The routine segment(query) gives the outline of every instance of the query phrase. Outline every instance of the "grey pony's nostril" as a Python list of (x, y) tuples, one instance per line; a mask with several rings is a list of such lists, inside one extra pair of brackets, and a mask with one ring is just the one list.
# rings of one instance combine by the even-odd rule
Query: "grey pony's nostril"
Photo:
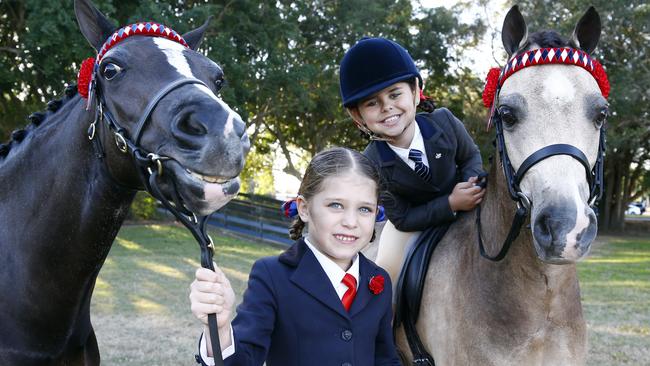
[(196, 114), (192, 113), (179, 120), (177, 123), (177, 128), (184, 133), (189, 135), (196, 136), (203, 136), (207, 134), (208, 130), (205, 124), (199, 120)]
[(534, 225), (534, 235), (538, 243), (544, 247), (548, 247), (551, 246), (553, 239), (553, 231), (552, 222), (547, 212), (541, 212), (536, 219)]
[(591, 244), (595, 238), (597, 234), (597, 219), (595, 213), (591, 209), (587, 209), (589, 212), (586, 213), (589, 220), (589, 223), (585, 229), (581, 232), (580, 232), (576, 238), (577, 245), (581, 247), (587, 246)]

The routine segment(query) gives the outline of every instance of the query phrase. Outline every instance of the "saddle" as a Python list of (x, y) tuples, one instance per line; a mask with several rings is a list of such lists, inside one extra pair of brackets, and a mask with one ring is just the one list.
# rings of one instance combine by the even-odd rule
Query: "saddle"
[(418, 318), (425, 278), (432, 253), (449, 228), (449, 224), (427, 228), (420, 235), (407, 252), (398, 280), (396, 290), (396, 301), (395, 316), (393, 324), (394, 335), (401, 324), (403, 324), (407, 340), (413, 356), (413, 365), (425, 365), (436, 366), (433, 358), (425, 349), (417, 333), (415, 326)]

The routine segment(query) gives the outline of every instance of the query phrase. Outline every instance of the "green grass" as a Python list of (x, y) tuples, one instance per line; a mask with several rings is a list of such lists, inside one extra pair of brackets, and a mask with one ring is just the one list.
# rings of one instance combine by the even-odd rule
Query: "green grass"
[[(190, 312), (188, 294), (195, 270), (200, 266), (199, 247), (188, 231), (181, 227), (162, 225), (126, 226), (122, 228), (100, 273), (92, 300), (91, 316), (98, 339), (103, 365), (191, 365), (201, 327)], [(227, 275), (238, 297), (243, 293), (251, 266), (257, 258), (278, 254), (281, 250), (265, 245), (258, 245), (214, 231), (210, 233), (215, 242), (217, 253), (215, 260)]]
[(588, 258), (578, 265), (584, 315), (587, 320), (589, 336), (589, 365), (650, 365), (650, 240), (638, 238), (603, 238), (607, 245), (597, 245)]
[[(199, 248), (187, 230), (180, 227), (165, 225), (123, 226), (100, 273), (93, 298), (91, 313), (102, 356), (102, 365), (194, 365), (193, 356), (201, 327), (189, 310), (189, 286), (199, 265)], [(628, 238), (600, 238), (589, 257), (578, 265), (585, 318), (588, 324), (589, 340), (588, 365), (650, 365), (650, 239)], [(239, 239), (221, 232), (211, 232), (217, 248), (216, 261), (229, 278), (239, 299), (244, 290), (250, 269), (254, 261), (260, 257), (279, 254), (280, 249)]]

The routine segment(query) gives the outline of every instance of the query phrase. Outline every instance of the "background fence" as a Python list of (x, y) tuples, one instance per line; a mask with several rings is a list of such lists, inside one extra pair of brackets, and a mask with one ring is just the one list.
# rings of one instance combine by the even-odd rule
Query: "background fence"
[(243, 235), (255, 240), (259, 240), (270, 243), (288, 246), (294, 242), (289, 237), (288, 230), (291, 220), (283, 216), (281, 210), (282, 201), (267, 197), (247, 194), (239, 192), (238, 196), (212, 215), (209, 221), (209, 224)]

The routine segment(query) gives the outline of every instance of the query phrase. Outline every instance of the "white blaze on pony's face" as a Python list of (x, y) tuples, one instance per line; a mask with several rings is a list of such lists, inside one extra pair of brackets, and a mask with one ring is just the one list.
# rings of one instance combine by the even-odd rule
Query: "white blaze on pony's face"
[[(502, 85), (496, 106), (502, 118), (504, 138), (507, 151), (515, 172), (530, 155), (549, 145), (560, 144), (570, 145), (583, 152), (592, 170), (597, 160), (603, 111), (607, 111), (607, 104), (596, 81), (589, 71), (577, 66), (558, 64), (548, 64), (527, 67), (514, 72)], [(586, 170), (579, 160), (568, 155), (556, 155), (544, 159), (532, 166), (525, 174), (519, 185), (521, 190), (531, 201), (531, 226), (536, 251), (540, 259), (549, 263), (571, 263), (583, 257), (588, 251), (597, 231), (596, 215), (589, 205), (590, 191)], [(509, 13), (504, 24), (504, 45), (511, 55), (526, 50), (551, 47), (547, 44), (536, 44), (537, 38), (551, 37), (552, 35), (534, 35), (534, 39), (521, 42), (519, 37), (528, 37), (523, 20), (517, 9), (515, 14)], [(590, 54), (597, 41), (584, 35), (589, 29), (581, 29), (581, 24), (589, 23), (600, 32), (600, 22), (590, 18), (585, 22), (585, 17), (594, 17), (589, 10), (576, 27), (576, 34), (582, 34), (584, 41), (592, 45), (584, 50)], [(527, 44), (524, 50), (517, 48), (522, 44)]]
[[(153, 38), (154, 42), (163, 53), (165, 54), (170, 65), (176, 69), (180, 74), (188, 78), (198, 78), (193, 74), (185, 54), (188, 50), (178, 43), (164, 38)], [(224, 129), (224, 135), (226, 136), (233, 131), (233, 119), (241, 120), (240, 115), (234, 111), (224, 102), (210, 90), (203, 85), (197, 84), (193, 84), (192, 86), (198, 89), (218, 102), (228, 113), (228, 117)], [(218, 65), (213, 65), (220, 69)]]

